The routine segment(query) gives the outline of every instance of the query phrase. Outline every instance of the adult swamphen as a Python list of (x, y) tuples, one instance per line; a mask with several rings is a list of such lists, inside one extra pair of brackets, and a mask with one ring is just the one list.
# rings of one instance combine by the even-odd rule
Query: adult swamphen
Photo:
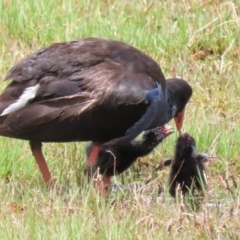
[(178, 131), (182, 126), (185, 106), (192, 94), (192, 89), (186, 81), (179, 79), (166, 80), (160, 68), (155, 61), (139, 50), (123, 42), (94, 38), (88, 38), (70, 42), (59, 43), (43, 48), (27, 57), (14, 66), (7, 75), (5, 79), (11, 79), (11, 83), (6, 88), (0, 96), (0, 135), (20, 139), (29, 140), (31, 149), (46, 183), (50, 182), (51, 176), (42, 152), (41, 143), (48, 142), (94, 141), (94, 145), (86, 165), (93, 166), (96, 162), (101, 144), (121, 144), (132, 140), (143, 131), (163, 125), (174, 117)]

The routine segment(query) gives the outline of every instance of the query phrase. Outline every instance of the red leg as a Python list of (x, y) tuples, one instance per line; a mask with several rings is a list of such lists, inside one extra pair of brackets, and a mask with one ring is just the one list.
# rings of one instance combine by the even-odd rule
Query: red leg
[(110, 189), (108, 189), (111, 183), (111, 176), (104, 176), (102, 180), (105, 191), (109, 192), (107, 191)]
[(92, 148), (91, 152), (87, 161), (87, 167), (93, 167), (97, 162), (98, 155), (100, 151), (100, 146), (94, 144)]
[(109, 176), (104, 176), (102, 180), (99, 178), (99, 174), (98, 176), (94, 178), (94, 187), (97, 192), (100, 192), (101, 195), (106, 198), (108, 195), (108, 188), (111, 182), (111, 177)]
[(46, 184), (50, 184), (51, 178), (51, 174), (49, 170), (44, 157), (42, 153), (41, 146), (42, 145), (41, 142), (35, 141), (30, 141), (30, 145), (32, 152), (33, 156), (34, 156), (40, 170), (44, 180)]
[[(95, 172), (89, 174), (93, 176), (94, 186), (94, 187), (96, 191), (101, 193), (104, 197), (107, 197), (108, 193), (108, 185), (110, 184), (111, 178), (112, 177), (103, 177), (103, 180), (101, 180), (99, 174), (98, 169), (96, 169)], [(94, 144), (91, 151), (90, 155), (87, 162), (86, 167), (91, 171), (96, 168), (93, 167), (96, 165), (98, 157), (100, 150), (101, 149), (99, 145), (95, 144)]]

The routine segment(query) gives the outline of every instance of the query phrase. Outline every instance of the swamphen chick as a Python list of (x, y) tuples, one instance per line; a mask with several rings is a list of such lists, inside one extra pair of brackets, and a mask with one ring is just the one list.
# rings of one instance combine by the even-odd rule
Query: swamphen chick
[[(107, 182), (105, 182), (105, 185), (109, 185), (110, 181), (110, 177), (116, 174), (119, 174), (123, 172), (128, 168), (136, 161), (138, 157), (144, 156), (148, 154), (161, 142), (168, 136), (173, 132), (172, 126), (165, 125), (149, 130), (145, 131), (143, 135), (143, 139), (140, 141), (132, 141), (122, 145), (102, 146), (98, 157), (96, 165), (92, 168), (86, 168), (86, 172), (92, 171), (92, 173), (96, 172), (96, 169), (99, 168), (99, 173), (109, 177)], [(89, 157), (93, 145), (92, 143), (86, 147), (86, 152), (87, 156)]]
[(164, 165), (170, 165), (172, 161), (169, 182), (170, 191), (171, 196), (176, 197), (176, 189), (179, 185), (184, 196), (187, 193), (193, 193), (194, 190), (203, 191), (206, 186), (207, 186), (205, 176), (205, 171), (206, 171), (205, 167), (204, 162), (211, 161), (211, 158), (204, 154), (196, 154), (196, 143), (194, 139), (190, 135), (186, 133), (182, 133), (177, 140), (176, 144), (175, 155), (173, 160), (169, 159), (166, 161)]

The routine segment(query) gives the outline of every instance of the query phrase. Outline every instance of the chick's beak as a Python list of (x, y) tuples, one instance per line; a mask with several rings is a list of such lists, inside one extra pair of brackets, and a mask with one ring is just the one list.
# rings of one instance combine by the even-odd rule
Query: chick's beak
[(183, 124), (184, 118), (185, 107), (181, 112), (176, 115), (176, 117), (174, 117), (175, 124), (178, 131), (181, 133), (181, 129)]
[(205, 162), (207, 162), (211, 163), (215, 161), (218, 161), (219, 159), (220, 158), (209, 156), (207, 157)]

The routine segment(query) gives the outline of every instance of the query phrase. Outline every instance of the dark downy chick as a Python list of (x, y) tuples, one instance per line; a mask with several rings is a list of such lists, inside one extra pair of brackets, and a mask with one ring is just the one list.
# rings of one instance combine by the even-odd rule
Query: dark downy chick
[[(136, 161), (138, 157), (144, 156), (148, 154), (161, 142), (168, 136), (173, 132), (173, 128), (167, 125), (164, 125), (144, 132), (142, 140), (138, 141), (132, 141), (126, 144), (122, 145), (102, 146), (98, 157), (96, 165), (94, 167), (95, 169), (91, 169), (92, 173), (99, 167), (99, 173), (107, 176), (111, 176), (122, 173), (128, 168)], [(88, 157), (90, 153), (93, 145), (92, 143), (86, 147), (86, 152)], [(88, 172), (90, 169), (86, 169)]]
[(205, 154), (199, 153), (198, 155), (196, 152), (196, 143), (194, 139), (190, 135), (186, 133), (182, 133), (177, 140), (176, 145), (175, 151), (175, 155), (173, 160), (169, 159), (165, 161), (164, 166), (170, 165), (172, 163), (170, 172), (169, 185), (169, 191), (172, 197), (176, 197), (176, 191), (179, 187), (183, 195), (190, 192), (192, 195), (195, 189), (202, 193), (207, 186), (205, 175), (206, 169), (204, 163), (214, 160), (214, 158), (209, 157)]

